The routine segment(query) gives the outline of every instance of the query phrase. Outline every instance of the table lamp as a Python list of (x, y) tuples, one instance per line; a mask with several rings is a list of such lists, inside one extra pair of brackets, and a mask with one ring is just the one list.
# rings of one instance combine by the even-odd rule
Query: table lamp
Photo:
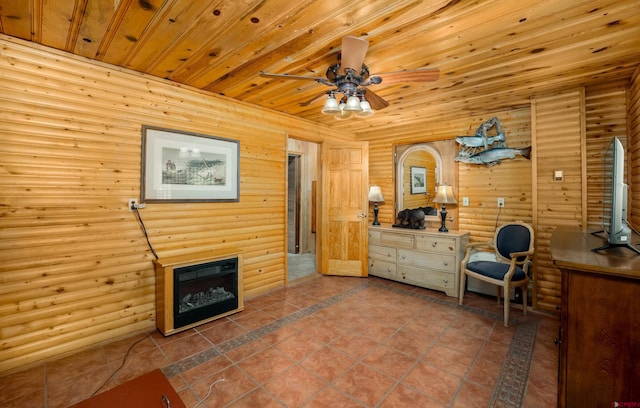
[(447, 213), (446, 208), (446, 204), (453, 204), (458, 203), (453, 193), (452, 186), (446, 185), (441, 185), (437, 188), (435, 200), (432, 200), (436, 203), (442, 203), (441, 212), (441, 226), (439, 230), (441, 232), (448, 232), (448, 229), (446, 227), (446, 217)]
[(381, 187), (374, 185), (369, 188), (370, 190), (368, 195), (368, 199), (370, 202), (374, 202), (374, 221), (372, 225), (380, 225), (378, 218), (378, 211), (379, 213), (378, 204), (380, 202), (385, 202), (381, 192)]

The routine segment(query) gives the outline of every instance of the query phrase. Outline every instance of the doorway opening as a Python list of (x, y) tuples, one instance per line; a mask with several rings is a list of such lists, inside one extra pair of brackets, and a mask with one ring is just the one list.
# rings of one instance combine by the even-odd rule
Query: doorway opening
[(316, 272), (316, 253), (315, 224), (316, 198), (315, 194), (318, 166), (318, 144), (289, 139), (287, 177), (288, 182), (287, 189), (287, 229), (288, 281), (315, 276)]

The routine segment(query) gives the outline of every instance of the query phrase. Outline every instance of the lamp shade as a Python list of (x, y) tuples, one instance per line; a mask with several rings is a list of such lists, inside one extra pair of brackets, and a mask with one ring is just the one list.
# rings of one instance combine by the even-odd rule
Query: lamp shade
[(363, 98), (363, 99), (360, 103), (362, 111), (358, 112), (355, 113), (356, 117), (361, 118), (367, 117), (372, 115), (375, 113), (374, 112), (371, 108), (370, 103)]
[(356, 96), (349, 96), (347, 100), (346, 104), (344, 108), (345, 111), (349, 111), (354, 112), (361, 111), (362, 109), (360, 102), (360, 99)]
[(381, 192), (381, 188), (378, 186), (373, 185), (375, 186), (371, 186), (369, 192), (368, 196), (368, 200), (371, 202), (384, 202), (384, 199)]
[(338, 102), (332, 92), (328, 97), (323, 108), (322, 113), (325, 114), (333, 114), (338, 113), (341, 111), (340, 110)]
[(433, 201), (437, 203), (446, 204), (453, 204), (458, 203), (453, 193), (452, 186), (446, 185), (441, 185), (437, 187), (436, 196)]

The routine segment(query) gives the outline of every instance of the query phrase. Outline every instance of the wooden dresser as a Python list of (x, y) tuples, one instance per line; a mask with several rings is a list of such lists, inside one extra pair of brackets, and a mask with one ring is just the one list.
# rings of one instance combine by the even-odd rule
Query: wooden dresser
[(614, 248), (595, 253), (590, 250), (604, 244), (604, 240), (578, 228), (559, 227), (553, 232), (551, 244), (553, 262), (562, 272), (561, 324), (559, 336), (560, 352), (558, 407), (601, 407), (624, 406), (640, 406), (640, 255), (626, 248)]
[(368, 274), (418, 286), (445, 292), (449, 296), (458, 297), (458, 290), (460, 263), (464, 255), (469, 238), (469, 232), (451, 231), (444, 233), (428, 229), (421, 230), (415, 229), (394, 228), (390, 225), (369, 226), (369, 245)]

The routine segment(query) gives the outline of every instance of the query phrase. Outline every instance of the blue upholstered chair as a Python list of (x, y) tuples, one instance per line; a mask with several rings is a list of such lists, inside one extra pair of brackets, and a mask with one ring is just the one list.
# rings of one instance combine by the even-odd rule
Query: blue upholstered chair
[[(492, 241), (471, 243), (467, 246), (465, 257), (461, 262), (459, 304), (462, 306), (467, 275), (483, 281), (496, 285), (497, 291), (497, 300), (499, 304), (502, 296), (501, 289), (504, 295), (504, 326), (508, 327), (510, 307), (510, 291), (512, 287), (518, 287), (522, 290), (523, 309), (525, 316), (527, 312), (527, 287), (529, 280), (528, 270), (534, 254), (534, 232), (531, 226), (522, 222), (512, 222), (500, 226), (496, 231)], [(481, 260), (474, 260), (474, 253), (481, 250), (495, 252), (495, 261)]]

